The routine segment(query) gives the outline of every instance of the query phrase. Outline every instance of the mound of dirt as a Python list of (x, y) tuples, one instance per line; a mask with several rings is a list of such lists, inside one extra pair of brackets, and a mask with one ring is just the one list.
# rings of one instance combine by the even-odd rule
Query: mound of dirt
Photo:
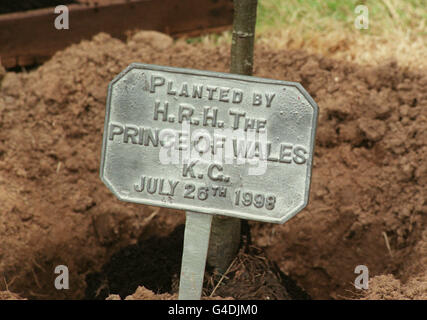
[(371, 287), (362, 299), (377, 300), (379, 299), (384, 300), (404, 300), (408, 299), (427, 300), (427, 278), (425, 275), (418, 277), (414, 277), (409, 280), (406, 284), (402, 284), (400, 280), (396, 279), (394, 276), (389, 274), (390, 275), (383, 275), (374, 277), (371, 282), (369, 287)]
[(403, 279), (397, 279), (394, 275), (390, 274), (377, 276), (371, 279), (369, 283), (369, 290), (363, 295), (362, 299), (389, 299), (394, 300), (399, 299), (418, 299), (427, 300), (427, 274), (425, 271), (427, 264), (427, 230), (423, 230), (422, 238), (412, 250), (408, 258), (408, 262)]
[[(139, 62), (226, 72), (229, 66), (229, 47), (173, 42), (168, 36), (152, 32), (139, 32), (124, 43), (103, 33), (60, 52), (39, 68), (28, 73), (6, 73), (0, 83), (0, 235), (0, 273), (11, 290), (26, 298), (81, 298), (85, 296), (87, 275), (99, 271), (121, 249), (157, 237), (167, 236), (184, 221), (183, 213), (119, 202), (102, 183), (98, 176), (107, 87), (109, 81), (132, 62)], [(427, 74), (400, 68), (396, 63), (388, 62), (374, 68), (355, 65), (295, 51), (276, 51), (263, 44), (255, 49), (255, 76), (301, 82), (318, 104), (320, 112), (315, 154), (310, 205), (284, 226), (250, 222), (253, 242), (276, 264), (313, 298), (336, 298), (352, 296), (355, 266), (367, 265), (371, 277), (390, 273), (405, 286), (421, 285), (411, 280), (416, 278), (425, 284), (426, 264), (421, 263), (419, 257), (427, 255), (422, 232), (425, 228), (427, 189)], [(70, 290), (56, 290), (53, 285), (55, 277), (54, 268), (62, 263), (70, 269)]]

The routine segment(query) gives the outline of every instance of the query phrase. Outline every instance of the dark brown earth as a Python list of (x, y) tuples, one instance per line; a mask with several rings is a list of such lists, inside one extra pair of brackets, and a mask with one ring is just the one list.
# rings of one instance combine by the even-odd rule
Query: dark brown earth
[(15, 12), (44, 8), (53, 7), (60, 5), (64, 5), (78, 2), (74, 0), (28, 0), (24, 1), (8, 0), (2, 0), (0, 4), (0, 14)]
[[(140, 31), (125, 43), (102, 34), (60, 52), (39, 68), (28, 73), (0, 72), (0, 236), (0, 290), (8, 289), (26, 298), (91, 298), (96, 291), (103, 296), (120, 293), (123, 299), (141, 285), (157, 293), (156, 285), (173, 294), (179, 267), (178, 257), (182, 239), (175, 229), (185, 221), (183, 213), (119, 202), (102, 183), (98, 176), (107, 87), (109, 81), (132, 62), (140, 62), (226, 72), (229, 66), (229, 47), (175, 42), (165, 35)], [(254, 274), (274, 274), (275, 283), (269, 289), (284, 285), (280, 274), (286, 274), (313, 298), (361, 298), (361, 292), (353, 287), (356, 265), (368, 265), (372, 282), (366, 298), (425, 298), (427, 243), (426, 217), (427, 203), (427, 75), (402, 68), (390, 60), (377, 67), (364, 67), (296, 51), (276, 51), (266, 46), (257, 46), (255, 54), (255, 76), (300, 82), (318, 103), (320, 111), (313, 171), (311, 197), (308, 207), (283, 226), (250, 222), (252, 242), (262, 253), (246, 252), (251, 259), (260, 254), (267, 262), (262, 272), (256, 259), (247, 268), (239, 266), (250, 283)], [(53, 286), (55, 265), (66, 264), (70, 271), (70, 290), (57, 291)], [(108, 271), (117, 270), (116, 258), (127, 259), (131, 270), (140, 261), (140, 275), (130, 280)], [(153, 284), (149, 274), (144, 273), (144, 265), (156, 262), (165, 283)], [(216, 294), (238, 297), (237, 283), (230, 278), (230, 290), (218, 288)], [(264, 300), (265, 295), (251, 295)]]

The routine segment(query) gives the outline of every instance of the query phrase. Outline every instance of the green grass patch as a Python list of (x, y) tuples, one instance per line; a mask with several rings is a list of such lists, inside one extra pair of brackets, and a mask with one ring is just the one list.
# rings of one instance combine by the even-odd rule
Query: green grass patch
[(399, 28), (411, 33), (421, 34), (425, 34), (427, 17), (427, 8), (425, 0), (321, 0), (317, 1), (313, 0), (259, 0), (257, 26), (257, 33), (275, 30), (292, 26), (301, 26), (302, 30), (311, 31), (327, 31), (332, 29), (341, 28), (349, 30), (355, 30), (354, 21), (358, 15), (354, 9), (359, 5), (365, 5), (369, 11), (369, 33), (377, 35), (381, 35), (388, 32), (394, 28)]
[[(293, 0), (259, 0), (258, 5), (256, 33), (259, 38), (285, 43), (289, 40), (294, 42), (290, 45), (299, 48), (305, 45), (316, 47), (317, 51), (324, 53), (328, 50), (326, 41), (330, 41), (333, 47), (333, 39), (358, 39), (359, 46), (366, 42), (366, 50), (371, 50), (370, 43), (374, 45), (380, 41), (396, 44), (393, 48), (406, 47), (411, 52), (410, 45), (417, 43), (418, 50), (423, 53), (422, 44), (427, 42), (426, 36), (427, 32), (427, 8), (425, 0)], [(185, 39), (189, 43), (205, 43), (218, 44), (231, 41), (231, 33), (226, 31), (223, 35), (213, 34)], [(355, 20), (360, 13), (356, 13), (355, 8), (359, 5), (364, 5), (368, 8), (369, 28), (365, 30), (359, 30), (355, 28)], [(282, 36), (280, 31), (285, 31)]]

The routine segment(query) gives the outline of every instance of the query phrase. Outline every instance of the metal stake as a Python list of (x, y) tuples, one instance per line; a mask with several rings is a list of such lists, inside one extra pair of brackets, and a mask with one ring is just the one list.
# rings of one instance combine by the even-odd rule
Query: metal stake
[(184, 236), (183, 253), (180, 279), (179, 294), (179, 300), (200, 300), (202, 291), (204, 274), (209, 243), (212, 219), (212, 215), (203, 213), (186, 211), (186, 222)]

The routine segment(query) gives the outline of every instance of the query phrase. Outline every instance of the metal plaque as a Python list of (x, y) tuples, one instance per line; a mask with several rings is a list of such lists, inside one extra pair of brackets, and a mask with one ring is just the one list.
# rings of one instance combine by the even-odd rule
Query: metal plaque
[(300, 84), (296, 83), (222, 73), (132, 63), (109, 84), (106, 112), (100, 173), (101, 179), (120, 200), (144, 204), (267, 222), (284, 223), (307, 205), (309, 193), (318, 109), (316, 104)]

